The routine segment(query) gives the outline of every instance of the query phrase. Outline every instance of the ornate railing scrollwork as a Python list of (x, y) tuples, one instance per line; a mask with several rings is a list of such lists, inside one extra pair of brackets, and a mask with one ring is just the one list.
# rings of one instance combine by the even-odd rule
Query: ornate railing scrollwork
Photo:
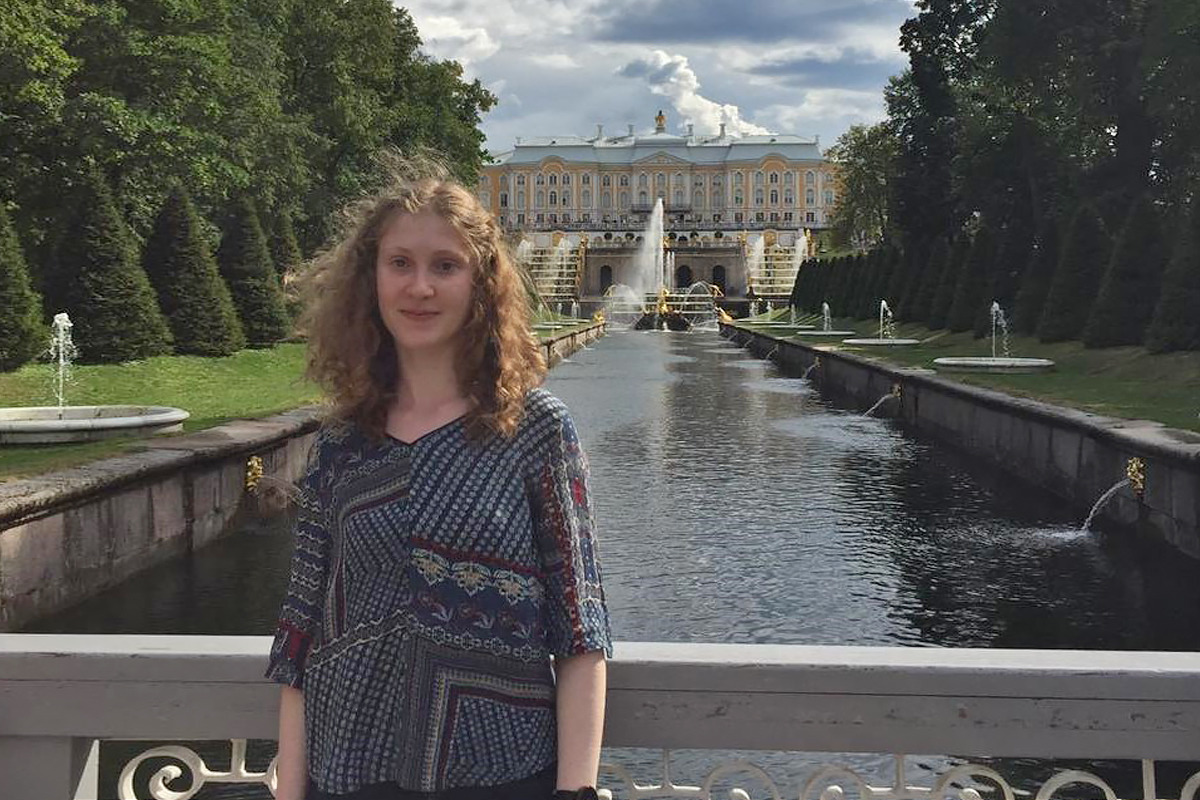
[(118, 779), (118, 797), (122, 800), (138, 800), (134, 780), (138, 768), (149, 759), (165, 757), (182, 763), (190, 780), (190, 786), (185, 790), (179, 791), (171, 789), (168, 785), (185, 775), (185, 770), (176, 764), (166, 764), (149, 777), (148, 791), (154, 800), (190, 800), (208, 783), (249, 784), (263, 784), (273, 795), (276, 787), (276, 759), (272, 759), (266, 771), (261, 773), (247, 771), (246, 754), (247, 741), (243, 739), (231, 739), (230, 771), (219, 772), (209, 769), (203, 758), (192, 749), (178, 745), (168, 745), (156, 747), (139, 754), (125, 765)]
[[(894, 770), (891, 786), (874, 785), (853, 767), (835, 762), (818, 768), (796, 792), (785, 790), (765, 769), (746, 759), (725, 760), (713, 766), (697, 784), (677, 783), (671, 772), (672, 750), (662, 750), (658, 776), (649, 783), (639, 783), (625, 765), (608, 761), (600, 765), (601, 798), (612, 800), (615, 794), (623, 800), (642, 800), (676, 798), (691, 800), (718, 800), (714, 792), (718, 782), (739, 775), (762, 786), (753, 793), (740, 786), (728, 788), (727, 800), (750, 800), (751, 796), (782, 800), (796, 796), (801, 800), (844, 800), (848, 795), (864, 800), (978, 800), (985, 796), (994, 800), (1015, 800), (1028, 792), (1018, 791), (993, 767), (970, 763), (955, 765), (938, 776), (931, 786), (914, 785), (906, 777), (906, 755), (893, 754)], [(139, 767), (149, 759), (166, 757), (180, 763), (164, 765), (149, 778), (148, 791), (154, 800), (191, 800), (207, 783), (260, 784), (273, 794), (276, 787), (276, 763), (273, 758), (265, 772), (250, 772), (246, 767), (246, 739), (233, 739), (229, 772), (219, 772), (209, 769), (200, 755), (188, 747), (173, 745), (158, 746), (136, 756), (123, 769), (118, 780), (119, 800), (137, 800), (133, 779)], [(1055, 772), (1038, 789), (1032, 800), (1055, 800), (1066, 786), (1085, 785), (1098, 789), (1106, 800), (1117, 800), (1117, 793), (1107, 782), (1092, 772), (1074, 769)], [(1156, 789), (1154, 760), (1141, 761), (1144, 800), (1161, 800)], [(1200, 771), (1184, 782), (1178, 800), (1200, 800)], [(184, 790), (171, 789), (168, 785), (187, 774), (191, 784)], [(993, 784), (983, 791), (976, 787), (981, 783)]]

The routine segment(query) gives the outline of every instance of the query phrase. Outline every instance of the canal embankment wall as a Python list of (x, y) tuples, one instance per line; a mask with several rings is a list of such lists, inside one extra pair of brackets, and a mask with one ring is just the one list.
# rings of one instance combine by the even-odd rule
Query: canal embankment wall
[(825, 397), (866, 409), (890, 394), (875, 414), (899, 419), (908, 428), (953, 447), (1062, 498), (1083, 517), (1103, 493), (1125, 478), (1132, 459), (1144, 478), (1144, 491), (1123, 487), (1101, 509), (1097, 517), (1102, 523), (1163, 541), (1194, 558), (1200, 558), (1200, 434), (1167, 427), (1158, 422), (1112, 418), (1011, 395), (942, 378), (931, 370), (900, 367), (816, 344), (780, 339), (734, 325), (722, 324), (722, 335), (736, 339), (759, 357), (769, 356), (790, 373), (809, 373)]
[[(256, 420), (238, 420), (190, 434), (146, 440), (143, 451), (116, 456), (58, 472), (0, 483), (0, 632), (16, 630), (38, 618), (77, 604), (141, 571), (199, 549), (259, 519), (277, 515), (288, 506), (289, 487), (300, 477), (323, 411), (315, 405)], [(542, 340), (543, 352), (551, 366), (603, 334), (604, 324), (599, 322)]]

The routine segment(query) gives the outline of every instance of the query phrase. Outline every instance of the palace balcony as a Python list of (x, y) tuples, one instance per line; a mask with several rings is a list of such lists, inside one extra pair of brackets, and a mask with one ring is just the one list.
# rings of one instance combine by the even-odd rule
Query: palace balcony
[[(1200, 752), (1200, 653), (1173, 653), (655, 643), (619, 643), (610, 666), (606, 748), (650, 748), (662, 754), (663, 768), (627, 766), (620, 751), (607, 751), (600, 781), (617, 798), (714, 798), (717, 786), (734, 786), (719, 796), (840, 800), (848, 793), (862, 800), (980, 800), (980, 789), (999, 800), (1027, 791), (1040, 800), (1061, 796), (1195, 800), (1200, 794), (1200, 763)], [(0, 634), (0, 798), (7, 800), (81, 800), (96, 795), (96, 740), (229, 741), (230, 766), (208, 764), (184, 744), (141, 753), (122, 768), (130, 773), (153, 753), (174, 755), (179, 766), (161, 768), (148, 780), (157, 797), (185, 798), (208, 784), (272, 784), (273, 772), (251, 773), (245, 766), (245, 740), (275, 738), (278, 687), (261, 679), (270, 640), (264, 637)], [(823, 755), (798, 778), (786, 779), (743, 758), (718, 752), (694, 774), (673, 774), (666, 767), (679, 751), (784, 751)], [(1005, 757), (1090, 761), (1050, 767), (1033, 776), (1009, 777)], [(949, 754), (952, 760), (929, 758), (935, 767), (921, 771), (911, 754)]]

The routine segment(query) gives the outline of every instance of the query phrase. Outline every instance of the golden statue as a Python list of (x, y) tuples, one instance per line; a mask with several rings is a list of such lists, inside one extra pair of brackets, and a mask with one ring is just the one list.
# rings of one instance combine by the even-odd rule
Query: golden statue
[(724, 323), (730, 323), (734, 321), (733, 317), (723, 308), (717, 306), (717, 312), (719, 320)]
[(660, 109), (655, 117), (656, 132), (661, 132), (665, 131), (666, 121), (666, 117), (662, 110)]

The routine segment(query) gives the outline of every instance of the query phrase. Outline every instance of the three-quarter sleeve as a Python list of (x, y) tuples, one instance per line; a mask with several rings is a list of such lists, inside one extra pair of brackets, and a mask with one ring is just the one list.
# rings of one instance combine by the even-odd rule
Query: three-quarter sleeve
[(283, 601), (271, 649), (266, 677), (279, 683), (301, 689), (306, 659), (321, 626), (331, 547), (328, 502), (322, 490), (325, 438), (322, 431), (318, 433), (311, 448), (305, 472), (298, 485), (296, 519), (294, 529), (294, 545), (288, 589)]
[(530, 489), (531, 508), (546, 589), (545, 608), (545, 632), (547, 649), (557, 658), (595, 651), (603, 651), (611, 657), (611, 631), (596, 548), (593, 516), (589, 496), (588, 467), (575, 427), (565, 407), (556, 402), (548, 433), (535, 464)]

